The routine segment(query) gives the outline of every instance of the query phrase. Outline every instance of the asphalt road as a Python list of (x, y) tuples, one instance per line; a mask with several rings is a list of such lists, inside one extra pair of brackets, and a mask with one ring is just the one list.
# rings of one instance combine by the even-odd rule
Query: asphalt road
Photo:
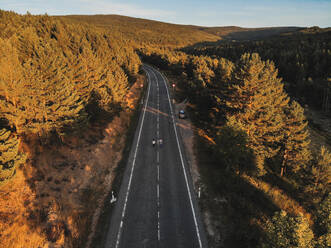
[[(128, 162), (116, 204), (111, 219), (105, 248), (137, 248), (141, 247), (162, 248), (196, 248), (208, 247), (196, 200), (196, 194), (193, 189), (192, 182), (186, 162), (181, 139), (176, 125), (173, 111), (169, 97), (169, 91), (166, 85), (166, 79), (156, 70), (144, 64), (144, 69), (148, 77), (149, 84), (143, 107), (129, 157)], [(157, 142), (162, 138), (163, 144), (152, 145), (153, 137)]]

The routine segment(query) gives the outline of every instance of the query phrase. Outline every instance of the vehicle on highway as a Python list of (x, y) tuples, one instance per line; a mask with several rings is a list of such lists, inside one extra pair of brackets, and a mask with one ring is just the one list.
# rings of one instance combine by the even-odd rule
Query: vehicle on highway
[(179, 118), (181, 119), (185, 119), (186, 117), (186, 115), (184, 110), (180, 110), (179, 113)]

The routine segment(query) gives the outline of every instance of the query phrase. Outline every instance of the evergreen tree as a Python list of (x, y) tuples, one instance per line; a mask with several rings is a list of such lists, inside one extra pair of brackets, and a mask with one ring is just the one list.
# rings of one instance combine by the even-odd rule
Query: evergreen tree
[(219, 126), (219, 125), (224, 123), (224, 116), (226, 112), (226, 106), (225, 101), (227, 98), (228, 92), (227, 90), (232, 77), (232, 74), (234, 69), (234, 65), (231, 61), (221, 58), (218, 62), (217, 68), (215, 70), (215, 78), (213, 83), (210, 88), (211, 89), (209, 93), (211, 96), (211, 101), (213, 106), (210, 110), (210, 115), (213, 122), (215, 126)]
[(59, 135), (64, 135), (70, 130), (79, 130), (86, 126), (88, 117), (85, 111), (85, 106), (83, 101), (74, 89), (74, 85), (70, 84), (64, 77), (60, 82), (52, 86), (48, 91), (49, 97), (47, 106), (48, 116), (48, 121), (51, 121), (53, 123), (53, 127)]
[(16, 169), (19, 165), (24, 163), (25, 161), (25, 155), (19, 152), (19, 140), (8, 130), (4, 128), (3, 128), (1, 129), (0, 130), (0, 183), (1, 183), (11, 178), (15, 175)]
[(282, 146), (282, 154), (283, 158), (282, 160), (281, 177), (286, 171), (288, 165), (292, 171), (297, 172), (307, 164), (310, 159), (309, 142), (310, 144), (309, 135), (307, 128), (308, 123), (304, 115), (304, 109), (296, 101), (292, 101), (290, 105), (284, 109), (284, 120), (285, 124), (284, 129), (284, 140), (281, 142)]
[[(111, 101), (107, 100), (103, 100), (107, 98), (102, 98), (101, 100), (101, 104), (105, 110), (110, 111), (111, 109), (114, 105), (118, 105), (118, 107), (122, 107), (126, 95), (128, 91), (128, 79), (123, 70), (117, 66), (115, 65), (111, 67), (114, 69), (112, 71), (108, 71), (109, 74), (107, 78), (107, 82), (105, 84), (102, 88), (107, 91), (109, 96), (111, 97)], [(116, 109), (111, 110), (116, 112)]]
[(234, 63), (226, 59), (222, 58), (220, 58), (219, 61), (218, 66), (216, 70), (218, 79), (222, 82), (228, 82), (230, 81), (232, 77), (232, 73), (234, 69)]
[(9, 121), (10, 125), (15, 127), (18, 132), (21, 132), (21, 128), (22, 128), (26, 121), (26, 114), (25, 109), (27, 106), (26, 98), (29, 93), (27, 92), (28, 88), (26, 87), (23, 73), (19, 59), (18, 51), (13, 45), (11, 40), (4, 40), (0, 38), (0, 97), (0, 111), (1, 115)]
[(277, 75), (277, 71), (273, 63), (269, 61), (262, 62), (258, 54), (244, 54), (238, 63), (234, 72), (232, 82), (229, 86), (229, 94), (226, 100), (226, 104), (229, 109), (229, 116), (234, 116), (235, 119), (247, 134), (249, 138), (248, 146), (255, 152), (257, 164), (260, 174), (264, 174), (264, 159), (272, 157), (279, 151), (279, 143), (283, 137), (282, 130), (284, 126), (282, 115), (283, 108), (287, 105), (289, 100), (283, 89), (283, 85)]
[(330, 187), (331, 177), (330, 179), (331, 171), (331, 153), (325, 148), (327, 147), (322, 146), (320, 150), (320, 152), (317, 157), (314, 161), (312, 167), (312, 172), (314, 180), (313, 192), (315, 193), (319, 192), (322, 196)]
[(320, 248), (324, 248), (331, 247), (331, 193), (329, 192), (325, 199), (320, 203), (318, 208), (317, 215), (317, 221), (316, 219), (317, 226), (317, 230), (318, 236), (317, 243), (316, 247)]
[(277, 212), (273, 217), (271, 221), (268, 221), (266, 229), (266, 239), (262, 242), (261, 246), (264, 248), (314, 248), (314, 240), (313, 242), (314, 235), (312, 231), (309, 226), (308, 220), (301, 215), (295, 218), (289, 216), (286, 212), (282, 210), (281, 212)]
[(252, 151), (247, 146), (247, 135), (240, 127), (233, 123), (233, 119), (230, 119), (225, 126), (219, 129), (217, 133), (216, 139), (216, 144), (217, 154), (221, 163), (225, 168), (227, 170), (232, 170), (239, 173), (244, 172), (250, 172), (254, 170), (254, 156)]
[[(43, 47), (38, 49), (38, 58), (34, 59), (29, 59), (22, 65), (17, 66), (22, 72), (22, 76), (16, 85), (15, 91), (15, 102), (10, 98), (3, 98), (0, 107), (5, 117), (11, 125), (15, 127), (18, 134), (27, 133), (34, 133), (41, 136), (55, 130), (59, 133), (63, 133), (62, 128), (67, 128), (72, 124), (80, 123), (83, 119), (87, 119), (84, 113), (84, 105), (83, 98), (79, 96), (74, 84), (69, 81), (66, 71), (67, 71), (68, 62), (66, 58), (60, 55), (61, 54), (57, 47), (53, 47), (53, 45), (46, 43)], [(4, 79), (4, 86), (8, 85), (8, 80)]]

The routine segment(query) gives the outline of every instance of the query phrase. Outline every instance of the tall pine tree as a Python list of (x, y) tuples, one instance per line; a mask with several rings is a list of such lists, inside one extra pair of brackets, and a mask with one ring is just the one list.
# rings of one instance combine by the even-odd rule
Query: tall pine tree
[(312, 167), (312, 173), (314, 181), (313, 192), (316, 193), (318, 192), (322, 194), (330, 190), (331, 174), (331, 152), (326, 149), (326, 147), (322, 146), (318, 155), (314, 160)]
[(273, 217), (272, 220), (267, 222), (265, 239), (266, 240), (262, 241), (261, 247), (266, 248), (314, 248), (314, 240), (313, 242), (314, 235), (311, 229), (310, 229), (308, 220), (301, 215), (297, 217), (292, 217), (288, 215), (285, 211), (281, 211), (276, 213)]
[(281, 151), (282, 155), (282, 159), (281, 176), (286, 172), (286, 168), (289, 167), (293, 172), (297, 172), (301, 169), (307, 164), (310, 159), (309, 142), (310, 144), (309, 135), (307, 128), (308, 123), (304, 115), (304, 109), (296, 101), (292, 101), (292, 103), (284, 109), (284, 120), (285, 124), (284, 129), (284, 135), (283, 139), (281, 143), (282, 148)]
[(263, 62), (258, 54), (244, 54), (239, 61), (233, 74), (232, 82), (229, 86), (229, 94), (226, 100), (226, 104), (229, 109), (228, 117), (233, 116), (235, 120), (247, 134), (249, 139), (248, 146), (255, 152), (257, 165), (260, 174), (265, 174), (264, 164), (265, 158), (270, 158), (276, 155), (279, 150), (279, 143), (283, 136), (282, 130), (284, 126), (282, 115), (283, 108), (288, 104), (289, 98), (283, 89), (283, 85), (280, 78), (277, 77), (278, 72), (273, 63), (269, 61)]

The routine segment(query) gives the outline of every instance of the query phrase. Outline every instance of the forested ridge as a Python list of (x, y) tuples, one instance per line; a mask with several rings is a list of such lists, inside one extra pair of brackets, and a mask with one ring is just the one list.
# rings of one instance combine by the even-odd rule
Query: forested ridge
[[(166, 72), (172, 82), (176, 82), (175, 96), (177, 103), (187, 99), (187, 111), (196, 129), (195, 145), (198, 159), (202, 190), (201, 209), (214, 218), (211, 222), (214, 232), (209, 241), (212, 247), (331, 247), (330, 200), (330, 167), (331, 162), (330, 143), (316, 144), (311, 134), (311, 124), (306, 117), (307, 107), (321, 110), (330, 121), (330, 30), (290, 28), (248, 30), (235, 27), (209, 28), (168, 24), (140, 19), (117, 16), (69, 16), (59, 17), (22, 15), (0, 10), (0, 111), (1, 115), (0, 144), (1, 159), (0, 170), (0, 185), (11, 185), (19, 167), (34, 162), (27, 148), (37, 144), (43, 148), (51, 147), (52, 158), (56, 159), (59, 155), (52, 150), (67, 146), (71, 150), (81, 142), (82, 137), (106, 118), (110, 120), (126, 111), (131, 103), (126, 99), (138, 77), (141, 60), (157, 67)], [(24, 196), (17, 204), (24, 208), (50, 197), (48, 193), (35, 190), (39, 182), (57, 192), (58, 201), (41, 211), (44, 207), (34, 206), (38, 211), (22, 212), (0, 212), (0, 239), (11, 244), (38, 245), (50, 242), (76, 247), (84, 243), (90, 222), (80, 217), (85, 213), (81, 206), (66, 211), (64, 206), (71, 207), (62, 191), (71, 184), (80, 184), (82, 174), (73, 177), (54, 178), (38, 166), (33, 178), (29, 178), (29, 169), (23, 170), (29, 185), (23, 194), (37, 195), (34, 202)], [(64, 155), (56, 165), (56, 170), (69, 174), (78, 170), (92, 178), (100, 176), (101, 172), (93, 170), (89, 164), (83, 165), (68, 164)], [(85, 187), (75, 197), (84, 202), (90, 202), (95, 197), (94, 188)], [(29, 234), (35, 243), (20, 240), (13, 233), (15, 218), (20, 227), (19, 231)], [(53, 212), (63, 213), (56, 224), (49, 224)], [(112, 144), (117, 142), (118, 136), (111, 136)], [(39, 155), (47, 152), (37, 148)], [(96, 144), (97, 137), (89, 137)], [(117, 132), (112, 127), (107, 133)], [(14, 186), (26, 187), (16, 182)], [(9, 199), (9, 189), (4, 199)], [(70, 194), (78, 189), (70, 189)]]
[(331, 28), (321, 29), (317, 27), (313, 27), (294, 32), (270, 37), (266, 39), (262, 39), (241, 41), (220, 42), (216, 44), (186, 47), (183, 51), (187, 53), (199, 56), (199, 55), (223, 57), (234, 61), (238, 60), (244, 52), (257, 53), (265, 60), (273, 60), (279, 71), (279, 76), (282, 77), (290, 94), (300, 100), (304, 104), (310, 105), (326, 111), (330, 111), (330, 96), (331, 88), (329, 80), (331, 73), (331, 42)]
[(228, 26), (226, 27), (202, 27), (199, 29), (218, 36), (224, 40), (250, 40), (266, 38), (273, 36), (285, 34), (295, 32), (303, 29), (305, 28), (295, 27), (281, 27), (259, 28), (246, 28), (234, 26)]

